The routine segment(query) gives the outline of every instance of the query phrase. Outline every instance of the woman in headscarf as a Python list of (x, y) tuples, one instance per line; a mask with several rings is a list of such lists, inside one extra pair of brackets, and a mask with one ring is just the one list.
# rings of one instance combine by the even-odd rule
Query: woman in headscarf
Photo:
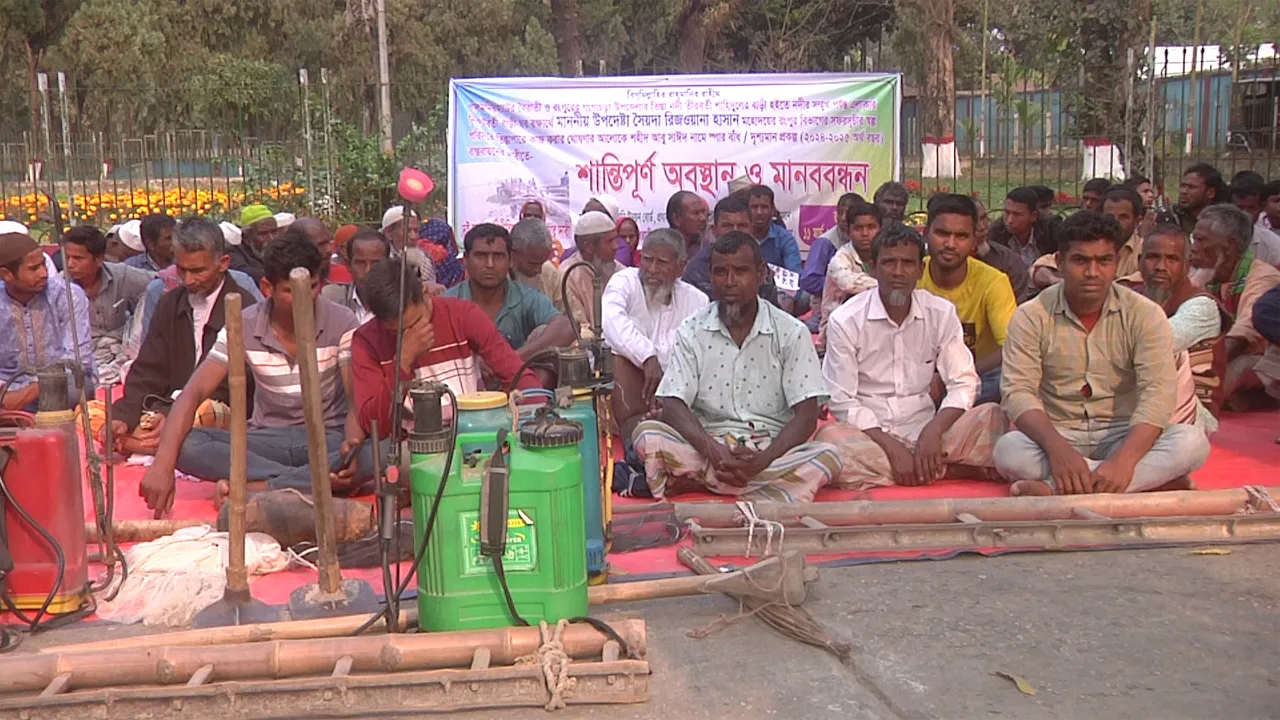
[(545, 209), (539, 201), (531, 200), (524, 203), (521, 209), (520, 216), (521, 220), (532, 218), (541, 219), (545, 221), (546, 217)]
[(440, 218), (432, 218), (423, 225), (420, 231), (419, 247), (428, 254), (435, 266), (437, 282), (445, 287), (450, 288), (462, 281), (465, 276), (465, 267), (459, 259), (456, 241), (453, 230), (447, 222)]
[(638, 225), (633, 218), (626, 217), (618, 219), (616, 226), (617, 232), (617, 247), (616, 260), (625, 266), (632, 267), (638, 267), (640, 254)]

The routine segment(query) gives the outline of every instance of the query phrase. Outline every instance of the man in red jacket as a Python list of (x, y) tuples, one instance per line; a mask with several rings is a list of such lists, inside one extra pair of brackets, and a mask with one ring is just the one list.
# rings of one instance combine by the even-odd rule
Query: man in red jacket
[[(444, 296), (424, 297), (420, 284), (406, 281), (403, 307), (399, 301), (400, 273), (404, 273), (402, 262), (388, 259), (371, 268), (360, 291), (363, 304), (375, 317), (354, 331), (349, 349), (359, 421), (366, 434), (371, 434), (372, 421), (376, 418), (382, 438), (389, 434), (395, 372), (400, 372), (402, 397), (413, 379), (430, 379), (447, 384), (457, 396), (485, 389), (484, 376), (488, 373), (504, 391), (514, 383), (518, 389), (536, 389), (542, 386), (531, 370), (521, 371), (522, 361), (483, 310), (470, 301)], [(402, 318), (406, 326), (400, 360), (395, 362), (397, 324)]]

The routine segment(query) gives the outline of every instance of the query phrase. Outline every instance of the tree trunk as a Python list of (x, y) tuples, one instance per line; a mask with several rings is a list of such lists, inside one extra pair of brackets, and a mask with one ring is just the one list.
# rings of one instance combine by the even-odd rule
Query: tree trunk
[(1097, 12), (1084, 14), (1079, 25), (1079, 45), (1085, 61), (1081, 75), (1083, 82), (1078, 92), (1079, 110), (1076, 114), (1084, 148), (1081, 178), (1106, 177), (1121, 180), (1126, 176), (1119, 152), (1124, 143), (1126, 96), (1129, 51), (1139, 52), (1144, 43), (1143, 32), (1149, 25), (1152, 9), (1152, 0), (1138, 0), (1122, 10), (1118, 7), (1109, 13)]
[(556, 48), (560, 72), (563, 77), (577, 77), (582, 61), (582, 57), (579, 37), (577, 0), (550, 0), (552, 19), (552, 30)]
[(38, 87), (38, 76), (42, 52), (38, 51), (29, 43), (25, 43), (28, 71), (29, 108), (31, 117), (31, 140), (35, 159), (43, 159), (43, 146), (40, 139), (42, 126), (40, 116), (41, 97)]
[(925, 68), (922, 98), (922, 140), (924, 156), (925, 177), (956, 177), (960, 174), (955, 142), (955, 99), (953, 49), (955, 33), (954, 22), (954, 0), (921, 0), (925, 46)]
[(682, 73), (701, 73), (704, 69), (706, 55), (707, 35), (705, 23), (705, 0), (685, 0), (675, 22), (675, 29), (678, 34), (679, 68)]

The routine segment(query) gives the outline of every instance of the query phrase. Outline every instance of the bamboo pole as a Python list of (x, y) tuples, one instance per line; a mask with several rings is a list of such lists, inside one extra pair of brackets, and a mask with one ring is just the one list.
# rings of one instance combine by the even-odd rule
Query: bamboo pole
[[(203, 645), (217, 645), (284, 640), (316, 639), (351, 635), (371, 617), (368, 613), (340, 617), (276, 622), (179, 631), (100, 641), (43, 647), (37, 651), (45, 654), (95, 652), (130, 649)], [(399, 614), (401, 627), (417, 621), (417, 609), (415, 605)], [(386, 627), (384, 617), (367, 628), (370, 634), (382, 633)]]
[(227, 339), (228, 361), (228, 383), (231, 407), (229, 521), (227, 569), (227, 592), (250, 599), (247, 568), (245, 562), (247, 459), (247, 390), (242, 313), (242, 299), (239, 293), (230, 293), (224, 299), (225, 314), (224, 327)]
[[(488, 648), (494, 665), (512, 665), (517, 658), (534, 653), (542, 643), (538, 627), (512, 627), (486, 630), (444, 633), (379, 635), (301, 640), (285, 640), (224, 645), (175, 646), (111, 651), (47, 653), (0, 658), (0, 693), (38, 692), (63, 673), (69, 673), (75, 689), (142, 684), (172, 685), (185, 683), (205, 665), (213, 665), (212, 681), (271, 679), (330, 674), (338, 660), (349, 655), (354, 673), (424, 670), (469, 666), (477, 647)], [(608, 638), (590, 625), (572, 624), (563, 633), (563, 651), (573, 658), (599, 657)], [(632, 619), (609, 623), (635, 652), (644, 653), (647, 644), (644, 620)]]
[[(315, 639), (350, 635), (370, 618), (368, 613), (324, 619), (286, 621), (217, 628), (189, 630), (42, 648), (40, 653), (82, 652), (201, 645), (215, 645), (282, 640)], [(708, 578), (691, 576), (593, 586), (588, 589), (591, 606), (719, 593), (721, 589), (708, 587)], [(401, 627), (417, 623), (417, 607), (399, 613)], [(372, 633), (383, 632), (386, 620), (380, 620), (367, 629)]]
[[(941, 523), (955, 522), (957, 514), (967, 513), (986, 521), (1025, 521), (1069, 519), (1078, 508), (1114, 518), (1230, 515), (1246, 507), (1249, 500), (1247, 490), (1239, 488), (1213, 491), (1181, 491), (1135, 494), (1099, 494), (1067, 496), (986, 498), (958, 498), (896, 501), (856, 501), (791, 504), (773, 503), (755, 503), (755, 511), (761, 519), (799, 526), (801, 518), (808, 517), (830, 526)], [(734, 505), (721, 503), (674, 504), (675, 515), (682, 522), (696, 518), (703, 527), (737, 527), (741, 525), (741, 515)], [(1264, 487), (1264, 491), (1280, 499), (1280, 487)], [(630, 505), (617, 507), (617, 512), (642, 507)]]
[(589, 587), (589, 603), (595, 606), (637, 601), (679, 597), (718, 592), (707, 588), (707, 578), (693, 576), (608, 584)]
[(337, 545), (331, 489), (318, 364), (316, 356), (316, 330), (313, 304), (304, 300), (312, 294), (311, 273), (304, 268), (294, 268), (290, 273), (290, 286), (294, 296), (300, 300), (293, 304), (294, 333), (297, 346), (298, 368), (304, 410), (316, 534), (315, 542), (318, 549), (318, 583), (321, 593), (326, 597), (340, 595), (342, 582), (337, 555)]
[[(273, 537), (283, 546), (291, 546), (299, 542), (315, 540), (315, 529), (310, 498), (286, 490), (253, 494), (247, 498), (246, 531), (264, 533)], [(220, 524), (214, 518), (204, 519), (164, 519), (116, 520), (113, 524), (115, 538), (118, 543), (144, 542), (167, 536), (185, 527)], [(341, 544), (361, 539), (373, 529), (372, 504), (368, 501), (344, 498), (331, 498), (337, 543)], [(98, 538), (97, 526), (87, 522), (88, 543), (96, 543)]]
[[(117, 520), (112, 524), (115, 540), (119, 543), (128, 543), (148, 541), (169, 535), (183, 528), (211, 524), (209, 520), (195, 519), (162, 519), (158, 520), (145, 519), (141, 520)], [(99, 539), (99, 534), (95, 523), (85, 523), (88, 543), (97, 543)]]

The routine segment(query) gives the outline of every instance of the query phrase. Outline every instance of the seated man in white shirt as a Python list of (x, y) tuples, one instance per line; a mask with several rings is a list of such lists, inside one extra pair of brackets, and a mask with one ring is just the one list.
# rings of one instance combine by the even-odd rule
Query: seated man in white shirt
[[(1008, 424), (997, 402), (971, 408), (980, 386), (973, 357), (965, 345), (962, 326), (951, 302), (915, 288), (924, 270), (925, 241), (913, 229), (898, 225), (888, 227), (872, 242), (871, 270), (879, 286), (873, 291), (860, 293), (840, 306), (829, 319), (827, 349), (823, 366), (824, 379), (831, 392), (830, 411), (837, 421), (821, 429), (814, 440), (837, 446), (844, 466), (835, 486), (858, 489), (894, 484), (911, 486), (928, 484), (943, 477), (995, 478), (992, 448)], [(945, 384), (946, 394), (937, 410), (928, 390), (935, 371)]]
[(687, 251), (683, 236), (675, 230), (664, 228), (652, 231), (645, 239), (639, 268), (627, 268), (613, 274), (604, 291), (602, 301), (602, 333), (613, 350), (615, 389), (612, 396), (612, 406), (621, 436), (628, 442), (637, 424), (658, 409), (655, 396), (680, 324), (697, 310), (709, 304), (710, 300), (703, 292), (680, 279), (687, 261)]

